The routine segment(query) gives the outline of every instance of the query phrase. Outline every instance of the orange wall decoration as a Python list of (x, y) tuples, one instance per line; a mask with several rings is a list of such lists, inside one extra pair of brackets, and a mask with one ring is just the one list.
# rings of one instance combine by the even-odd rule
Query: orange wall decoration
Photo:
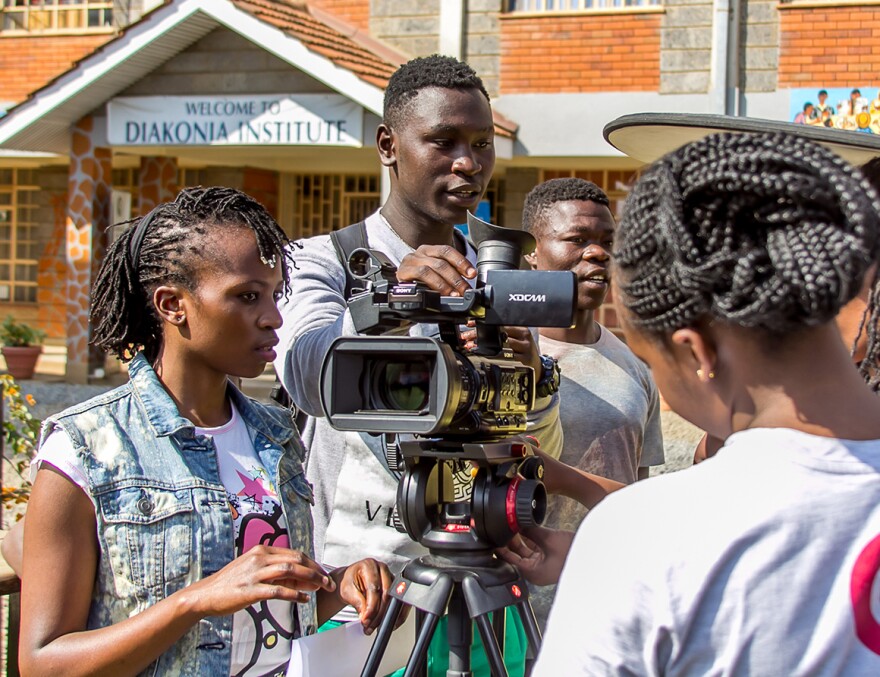
[(142, 217), (160, 203), (172, 201), (178, 192), (177, 178), (178, 174), (177, 159), (174, 157), (149, 156), (141, 158), (139, 177), (139, 204), (136, 211)]
[(91, 350), (88, 343), (90, 328), (88, 321), (91, 283), (106, 250), (106, 231), (109, 224), (110, 206), (111, 150), (93, 145), (94, 119), (88, 115), (72, 128), (66, 225), (67, 301), (67, 377), (70, 382), (86, 382), (90, 370), (103, 362), (103, 356)]

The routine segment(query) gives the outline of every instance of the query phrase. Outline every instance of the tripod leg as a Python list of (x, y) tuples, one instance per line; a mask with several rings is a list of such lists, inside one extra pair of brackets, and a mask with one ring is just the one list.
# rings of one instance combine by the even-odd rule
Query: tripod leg
[[(493, 630), (492, 625), (487, 614), (481, 614), (474, 618), (481, 636), (493, 677), (508, 677), (508, 672), (504, 664), (502, 652)], [(505, 609), (501, 609), (495, 612), (503, 614)]]
[(499, 645), (502, 655), (505, 653), (506, 627), (506, 621), (507, 617), (506, 608), (494, 611), (492, 614), (492, 628)]
[(425, 618), (417, 638), (412, 652), (408, 661), (404, 677), (416, 677), (418, 669), (425, 675), (427, 654), (429, 646), (439, 620), (439, 616), (431, 613), (426, 613)]
[(392, 597), (389, 604), (386, 614), (381, 623), (368, 657), (361, 674), (361, 677), (375, 677), (377, 671), (382, 658), (385, 652), (396, 622), (403, 607), (403, 602), (396, 598)]
[(528, 641), (529, 649), (529, 653), (532, 658), (536, 657), (542, 642), (542, 635), (533, 610), (529, 601), (526, 599), (516, 605), (518, 611), (522, 620)]

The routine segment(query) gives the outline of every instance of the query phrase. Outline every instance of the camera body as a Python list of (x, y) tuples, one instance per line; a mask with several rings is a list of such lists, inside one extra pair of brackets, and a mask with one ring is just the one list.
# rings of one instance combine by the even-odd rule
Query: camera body
[[(506, 544), (521, 528), (542, 523), (547, 497), (541, 481), (544, 467), (529, 443), (515, 437), (526, 431), (527, 415), (534, 408), (536, 377), (533, 369), (520, 363), (504, 344), (503, 326), (571, 326), (577, 301), (576, 279), (572, 272), (518, 270), (522, 255), (535, 247), (531, 234), (487, 224), (468, 213), (468, 224), (478, 251), (476, 286), (459, 297), (443, 296), (419, 283), (398, 283), (395, 268), (380, 252), (361, 249), (352, 253), (348, 269), (364, 283), (362, 288), (348, 302), (354, 324), (361, 336), (336, 338), (328, 352), (321, 373), (321, 403), (329, 423), (337, 429), (379, 434), (411, 434), (418, 439), (399, 442), (387, 462), (392, 470), (405, 469), (398, 488), (397, 527), (436, 553), (484, 551)], [(416, 323), (437, 324), (440, 338), (398, 335)], [(477, 333), (476, 348), (467, 352), (460, 337), (460, 326), (472, 320)]]

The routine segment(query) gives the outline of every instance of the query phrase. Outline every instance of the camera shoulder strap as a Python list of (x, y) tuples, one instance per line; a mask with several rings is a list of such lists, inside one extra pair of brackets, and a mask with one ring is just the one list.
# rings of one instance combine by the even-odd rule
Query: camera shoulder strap
[[(344, 295), (346, 300), (351, 298), (353, 291), (359, 288), (360, 281), (353, 277), (350, 272), (347, 264), (352, 252), (359, 248), (368, 248), (366, 225), (363, 220), (335, 231), (330, 231), (330, 238), (346, 276)], [(396, 469), (389, 466), (388, 457), (389, 446), (396, 443), (385, 435), (377, 437), (360, 431), (359, 435), (376, 458), (391, 475), (399, 479), (400, 474)]]
[(330, 232), (330, 238), (346, 276), (344, 295), (346, 300), (350, 299), (353, 290), (359, 281), (351, 275), (347, 263), (352, 252), (359, 248), (368, 248), (366, 226), (364, 220), (345, 227), (339, 230)]

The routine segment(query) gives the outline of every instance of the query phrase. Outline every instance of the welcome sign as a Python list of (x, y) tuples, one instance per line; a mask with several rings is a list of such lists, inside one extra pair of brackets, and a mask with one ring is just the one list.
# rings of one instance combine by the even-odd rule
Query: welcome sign
[(288, 145), (361, 147), (363, 140), (363, 109), (355, 102), (338, 94), (259, 94), (261, 95), (204, 96), (117, 97), (108, 102), (108, 141), (115, 146), (206, 146), (210, 145), (265, 146)]

